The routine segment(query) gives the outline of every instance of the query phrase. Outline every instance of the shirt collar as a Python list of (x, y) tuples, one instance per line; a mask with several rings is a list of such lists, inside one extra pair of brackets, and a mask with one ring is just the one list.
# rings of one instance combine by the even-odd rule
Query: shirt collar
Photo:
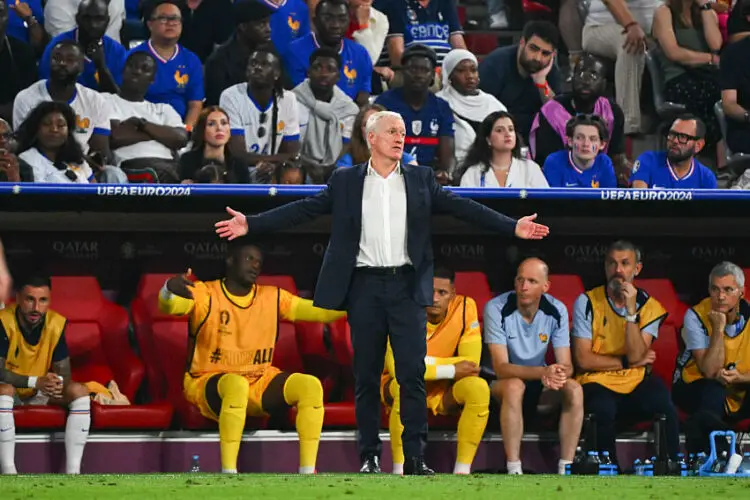
[(666, 160), (666, 164), (672, 178), (676, 182), (687, 179), (692, 176), (695, 170), (695, 158), (691, 159), (690, 168), (688, 172), (682, 177), (678, 177), (672, 165), (668, 159)]
[[(311, 33), (311, 34), (313, 41), (313, 43), (316, 48), (320, 48), (321, 47), (314, 32)], [(343, 37), (340, 43), (340, 47), (338, 51), (339, 54), (342, 54), (344, 47), (344, 41)]]
[[(369, 176), (375, 176), (380, 177), (380, 176), (371, 165), (371, 160), (372, 159), (368, 160), (366, 175)], [(392, 173), (388, 175), (387, 179), (394, 175), (398, 176), (402, 176), (402, 168), (400, 160)]]

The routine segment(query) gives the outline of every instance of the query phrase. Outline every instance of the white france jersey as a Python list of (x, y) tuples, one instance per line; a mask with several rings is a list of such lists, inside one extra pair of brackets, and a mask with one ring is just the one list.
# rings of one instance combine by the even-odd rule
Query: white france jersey
[[(276, 131), (276, 141), (275, 150), (271, 151), (271, 138), (270, 129), (272, 125), (273, 103), (269, 104), (264, 110), (247, 94), (247, 83), (240, 83), (228, 88), (221, 93), (219, 105), (228, 113), (232, 136), (244, 136), (247, 152), (262, 155), (273, 155), (278, 153), (282, 141), (298, 141), (300, 137), (299, 117), (296, 97), (294, 93), (284, 89), (282, 97), (277, 101), (278, 113)], [(262, 137), (258, 137), (258, 131), (262, 127), (266, 130)], [(264, 114), (265, 120), (261, 120)]]
[[(68, 103), (76, 114), (76, 126), (74, 132), (75, 136), (86, 154), (89, 149), (88, 141), (93, 134), (110, 135), (110, 120), (111, 107), (106, 99), (99, 93), (77, 83), (75, 95)], [(17, 94), (13, 106), (13, 129), (17, 130), (32, 110), (40, 103), (53, 100), (50, 95), (47, 88), (47, 80), (40, 80)]]
[[(71, 164), (64, 164), (67, 168), (63, 170), (58, 169), (54, 164), (39, 151), (35, 148), (32, 148), (19, 154), (19, 159), (23, 160), (32, 167), (34, 176), (34, 183), (57, 183), (62, 184), (73, 183), (86, 184), (94, 179), (93, 171), (85, 161), (81, 165)], [(64, 175), (68, 169), (75, 175), (76, 180), (73, 180)]]

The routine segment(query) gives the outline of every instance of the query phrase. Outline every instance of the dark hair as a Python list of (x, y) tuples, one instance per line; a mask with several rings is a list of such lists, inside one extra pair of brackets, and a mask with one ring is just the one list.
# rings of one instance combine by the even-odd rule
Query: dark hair
[(255, 247), (260, 251), (262, 255), (265, 253), (263, 246), (257, 242), (253, 241), (248, 238), (240, 238), (233, 241), (227, 243), (227, 257), (233, 257), (237, 256), (242, 249), (249, 247)]
[(37, 146), (39, 129), (44, 118), (53, 113), (60, 113), (65, 119), (68, 130), (68, 135), (65, 143), (58, 152), (55, 163), (64, 163), (81, 164), (84, 160), (83, 149), (74, 136), (74, 132), (76, 128), (76, 115), (70, 106), (66, 103), (51, 101), (44, 101), (35, 107), (29, 114), (19, 128), (17, 135), (19, 145), (18, 150), (19, 154)]
[(637, 247), (631, 242), (626, 240), (619, 240), (612, 243), (609, 247), (607, 251), (607, 255), (609, 255), (615, 251), (632, 251), (635, 256), (636, 263), (641, 263), (642, 259), (642, 255), (641, 250)]
[(182, 10), (186, 5), (184, 1), (180, 0), (146, 0), (141, 3), (141, 9), (143, 14), (143, 18), (144, 24), (151, 20), (151, 18), (155, 10), (160, 6), (164, 4), (170, 4), (175, 6), (182, 11)]
[(705, 138), (706, 130), (706, 126), (704, 121), (696, 115), (688, 113), (678, 115), (672, 123), (673, 126), (676, 121), (695, 121), (696, 125), (696, 131), (695, 136), (701, 139)]
[[(683, 2), (680, 0), (667, 0), (667, 6), (671, 12), (672, 18), (672, 28), (674, 32), (675, 27), (684, 28), (688, 28), (682, 19), (683, 8)], [(691, 20), (692, 28), (700, 30), (702, 27), (702, 20), (701, 9), (695, 2), (691, 2), (689, 9)]]
[(154, 63), (156, 68), (157, 61), (155, 57), (149, 52), (145, 51), (137, 51), (130, 53), (127, 57), (125, 61), (125, 65), (129, 64), (131, 60), (137, 57), (145, 57), (151, 59)]
[(557, 48), (559, 44), (559, 31), (555, 25), (548, 21), (529, 21), (524, 25), (522, 33), (522, 38), (526, 43), (534, 36), (538, 37), (550, 44), (555, 48)]
[[(493, 131), (494, 125), (499, 119), (506, 118), (511, 120), (515, 129), (516, 123), (514, 117), (508, 111), (496, 111), (486, 116), (477, 129), (476, 137), (467, 154), (460, 168), (456, 178), (460, 179), (469, 167), (478, 164), (482, 164), (484, 173), (489, 171), (492, 154), (491, 146), (489, 145), (488, 140)], [(514, 158), (522, 158), (521, 154), (521, 150), (524, 141), (516, 129), (516, 144), (511, 153)]]
[[(191, 135), (191, 138), (193, 142), (191, 150), (203, 150), (205, 145), (205, 132), (209, 115), (215, 112), (224, 114), (229, 121), (229, 116), (225, 110), (219, 106), (214, 105), (204, 108), (201, 112)], [(224, 147), (224, 157), (226, 165), (231, 165), (232, 159), (231, 149), (227, 143)]]
[(347, 0), (320, 0), (316, 6), (314, 12), (315, 18), (319, 17), (319, 12), (323, 5), (328, 4), (332, 6), (338, 6), (342, 5), (346, 7), (347, 11), (349, 7)]
[(410, 59), (417, 57), (425, 57), (430, 60), (430, 61), (434, 69), (437, 65), (437, 57), (436, 53), (432, 48), (419, 44), (411, 45), (404, 50), (401, 60), (401, 65), (405, 66)]
[(283, 174), (288, 171), (298, 171), (302, 174), (303, 184), (304, 182), (306, 174), (305, 170), (303, 166), (295, 162), (291, 161), (284, 161), (279, 163), (278, 163), (274, 170), (273, 177), (276, 183), (280, 183)]
[(38, 275), (30, 275), (21, 279), (16, 281), (16, 290), (19, 292), (23, 290), (27, 286), (36, 288), (43, 287), (47, 287), (51, 289), (51, 278), (46, 275)]
[(386, 111), (385, 107), (379, 104), (373, 104), (367, 103), (361, 107), (359, 112), (355, 118), (350, 141), (350, 152), (352, 159), (352, 166), (366, 162), (371, 156), (366, 139), (362, 132), (364, 118), (367, 113), (372, 110), (377, 111)]
[(581, 126), (592, 126), (598, 129), (599, 136), (601, 141), (609, 141), (609, 133), (606, 122), (600, 116), (592, 114), (579, 114), (569, 120), (566, 124), (566, 135), (568, 138), (572, 138), (575, 132), (576, 127)]
[(447, 265), (445, 264), (439, 264), (435, 266), (433, 275), (435, 278), (446, 279), (450, 280), (451, 284), (455, 282), (455, 270)]
[(54, 51), (54, 50), (59, 48), (70, 47), (78, 49), (81, 54), (82, 58), (84, 57), (84, 51), (78, 42), (72, 39), (64, 39), (56, 42), (52, 47), (50, 52)]
[(309, 66), (313, 66), (312, 65), (316, 59), (321, 58), (330, 58), (335, 60), (338, 68), (341, 68), (342, 64), (341, 57), (338, 52), (338, 51), (329, 47), (319, 47), (312, 52), (309, 59)]
[(193, 180), (197, 183), (206, 184), (215, 183), (221, 179), (221, 175), (219, 169), (217, 165), (213, 163), (209, 163), (202, 166), (195, 174)]

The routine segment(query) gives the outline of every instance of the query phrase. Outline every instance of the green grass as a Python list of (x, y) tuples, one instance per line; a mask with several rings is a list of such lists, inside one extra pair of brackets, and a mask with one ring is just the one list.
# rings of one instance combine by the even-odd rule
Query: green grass
[(566, 477), (535, 475), (518, 476), (490, 475), (459, 477), (444, 475), (428, 478), (421, 477), (367, 476), (338, 474), (313, 476), (247, 474), (235, 476), (204, 474), (160, 474), (156, 475), (98, 475), (73, 477), (60, 475), (28, 475), (0, 477), (0, 494), (3, 500), (76, 499), (128, 499), (141, 500), (156, 498), (163, 500), (210, 499), (312, 499), (330, 500), (334, 498), (379, 500), (462, 499), (488, 500), (502, 498), (515, 500), (552, 499), (598, 500), (605, 499), (685, 499), (695, 498), (750, 499), (750, 479), (732, 478), (653, 478), (626, 476), (612, 478), (598, 477)]

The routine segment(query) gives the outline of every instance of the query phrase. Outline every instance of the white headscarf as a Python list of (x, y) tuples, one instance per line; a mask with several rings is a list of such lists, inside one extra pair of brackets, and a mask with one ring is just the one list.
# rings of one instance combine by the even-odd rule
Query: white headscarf
[(450, 75), (461, 62), (468, 60), (478, 65), (478, 61), (474, 54), (464, 49), (453, 49), (445, 56), (442, 67), (442, 74), (443, 88), (437, 95), (448, 101), (453, 111), (459, 116), (475, 122), (481, 122), (486, 116), (495, 111), (504, 111), (508, 109), (493, 96), (478, 89), (478, 95), (463, 95), (450, 84)]

